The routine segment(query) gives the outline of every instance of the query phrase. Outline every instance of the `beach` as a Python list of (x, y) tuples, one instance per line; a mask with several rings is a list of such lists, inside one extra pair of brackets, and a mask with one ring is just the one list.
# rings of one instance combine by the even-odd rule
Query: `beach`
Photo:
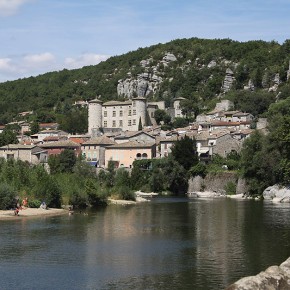
[(30, 208), (24, 208), (26, 209), (22, 209), (19, 211), (19, 215), (15, 215), (14, 210), (0, 210), (0, 220), (13, 219), (18, 219), (24, 217), (31, 217), (50, 216), (54, 216), (58, 215), (67, 214), (68, 212), (67, 210), (63, 209), (50, 208), (50, 209)]

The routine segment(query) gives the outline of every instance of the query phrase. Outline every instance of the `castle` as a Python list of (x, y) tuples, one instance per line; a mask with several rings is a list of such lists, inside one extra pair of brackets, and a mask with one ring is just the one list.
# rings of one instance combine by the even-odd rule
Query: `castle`
[[(137, 131), (146, 126), (153, 126), (157, 124), (154, 118), (154, 112), (158, 109), (165, 110), (165, 101), (153, 102), (147, 102), (147, 99), (143, 97), (137, 97), (126, 101), (113, 101), (103, 102), (97, 98), (88, 102), (88, 134), (95, 135), (101, 128), (104, 132), (113, 131)], [(172, 118), (183, 116), (180, 107), (180, 102), (184, 98), (178, 98), (174, 100), (173, 108), (166, 109)]]

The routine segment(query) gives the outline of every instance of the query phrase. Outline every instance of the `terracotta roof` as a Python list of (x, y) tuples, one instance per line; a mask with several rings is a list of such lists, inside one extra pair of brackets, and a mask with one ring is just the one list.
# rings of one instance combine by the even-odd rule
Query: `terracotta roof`
[(48, 142), (38, 146), (45, 148), (67, 148), (76, 148), (80, 147), (80, 145), (72, 141), (68, 140), (63, 140), (65, 141)]
[(70, 140), (78, 144), (83, 144), (85, 142), (83, 138), (77, 137), (69, 137), (69, 141)]
[(236, 117), (243, 116), (247, 116), (251, 114), (249, 113), (247, 113), (239, 112), (233, 115), (234, 116), (238, 116)]
[(182, 138), (178, 136), (172, 136), (168, 138), (160, 138), (160, 142), (164, 142), (162, 143), (169, 142), (174, 142)]
[(43, 141), (59, 141), (59, 136), (48, 136), (44, 138)]
[(104, 103), (103, 102), (103, 106), (117, 106), (121, 105), (119, 106), (125, 105), (123, 106), (128, 105), (132, 105), (132, 102), (130, 101), (123, 101), (125, 102), (119, 101), (109, 101)]
[(112, 149), (121, 148), (150, 148), (154, 146), (155, 145), (155, 141), (154, 143), (149, 143), (134, 141), (131, 141), (123, 143), (113, 145), (107, 148), (108, 150)]
[(24, 149), (30, 150), (35, 147), (36, 147), (36, 145), (32, 145), (16, 144), (10, 144), (0, 147), (2, 149), (8, 150), (10, 149), (14, 150), (13, 149), (15, 150), (16, 149), (21, 149), (26, 150)]
[(235, 122), (219, 121), (214, 121), (210, 124), (212, 124), (212, 126), (235, 126), (244, 125), (251, 124), (251, 122)]
[(234, 115), (235, 114), (240, 113), (240, 111), (226, 111), (225, 110), (224, 115)]
[(90, 100), (89, 103), (101, 103), (102, 105), (103, 102), (97, 98), (96, 99)]
[(115, 137), (115, 139), (120, 139), (133, 137), (138, 135), (142, 134), (142, 133), (147, 135), (153, 138), (155, 137), (146, 132), (142, 131), (125, 131), (124, 134), (121, 134)]
[(112, 145), (116, 143), (109, 138), (103, 135), (103, 136), (95, 138), (94, 138), (83, 143), (83, 145)]

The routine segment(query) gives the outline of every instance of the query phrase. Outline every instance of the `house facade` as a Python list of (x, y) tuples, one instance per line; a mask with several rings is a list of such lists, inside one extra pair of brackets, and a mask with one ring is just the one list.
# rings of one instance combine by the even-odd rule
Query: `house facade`
[(46, 163), (48, 158), (48, 152), (45, 150), (37, 146), (33, 145), (11, 144), (0, 147), (0, 157), (1, 157), (7, 160), (10, 159), (25, 161), (26, 161), (32, 164)]
[(115, 144), (115, 142), (105, 136), (101, 136), (101, 137), (94, 138), (83, 143), (81, 147), (82, 151), (82, 155), (85, 160), (86, 161), (92, 165), (96, 166), (97, 167), (105, 167), (105, 152), (107, 147)]
[(147, 159), (151, 159), (156, 157), (156, 143), (147, 143), (134, 141), (130, 141), (125, 143), (117, 144), (107, 147), (105, 153), (105, 166), (108, 167), (109, 161), (113, 161), (116, 168), (125, 167), (131, 168), (135, 160)]

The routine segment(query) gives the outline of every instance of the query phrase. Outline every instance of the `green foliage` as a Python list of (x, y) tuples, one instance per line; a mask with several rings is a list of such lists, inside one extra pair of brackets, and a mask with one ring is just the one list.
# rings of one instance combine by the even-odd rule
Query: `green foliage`
[(271, 93), (270, 93), (263, 91), (258, 91), (254, 93), (249, 91), (239, 91), (237, 92), (232, 92), (227, 95), (227, 98), (233, 101), (235, 108), (236, 109), (241, 111), (250, 113), (255, 116), (258, 116), (264, 114), (262, 113), (266, 113), (269, 107), (275, 100), (275, 96)]
[(154, 117), (158, 125), (160, 125), (161, 122), (163, 122), (163, 124), (169, 124), (171, 120), (170, 116), (167, 114), (165, 110), (157, 109), (154, 113)]
[(28, 200), (28, 207), (33, 208), (39, 208), (42, 202), (40, 201), (42, 200), (34, 199), (32, 200)]
[(188, 126), (189, 122), (188, 123), (188, 119), (180, 117), (176, 117), (175, 119), (174, 117), (173, 126), (175, 128), (182, 128)]
[(16, 193), (15, 189), (9, 185), (5, 183), (0, 183), (0, 210), (5, 210), (16, 207), (15, 206), (15, 203)]
[(230, 181), (226, 184), (225, 189), (227, 195), (232, 195), (236, 194), (236, 184), (234, 182)]
[(185, 170), (188, 170), (193, 166), (198, 163), (198, 160), (196, 147), (196, 143), (195, 139), (191, 139), (187, 136), (185, 136), (185, 137), (175, 142), (173, 147), (172, 148), (172, 155), (174, 159), (175, 160), (181, 165), (183, 166)]
[(204, 178), (206, 176), (207, 172), (207, 167), (204, 163), (198, 162), (197, 164), (190, 168), (190, 172), (189, 170), (190, 176), (194, 177), (196, 176), (200, 176)]
[(70, 174), (73, 170), (77, 160), (75, 154), (73, 150), (65, 149), (58, 155), (50, 155), (48, 160), (49, 168), (50, 166), (50, 171), (52, 174), (70, 172)]
[(279, 159), (280, 161), (280, 154), (276, 148), (272, 146), (271, 142), (269, 141), (268, 137), (257, 131), (245, 140), (243, 148), (241, 152), (241, 162), (242, 174), (247, 180), (249, 187), (249, 192), (254, 195), (262, 193), (265, 188), (276, 183), (279, 179), (280, 171)]
[(6, 129), (6, 127), (2, 133), (0, 133), (0, 147), (3, 146), (10, 144), (18, 144), (17, 133), (12, 130)]

